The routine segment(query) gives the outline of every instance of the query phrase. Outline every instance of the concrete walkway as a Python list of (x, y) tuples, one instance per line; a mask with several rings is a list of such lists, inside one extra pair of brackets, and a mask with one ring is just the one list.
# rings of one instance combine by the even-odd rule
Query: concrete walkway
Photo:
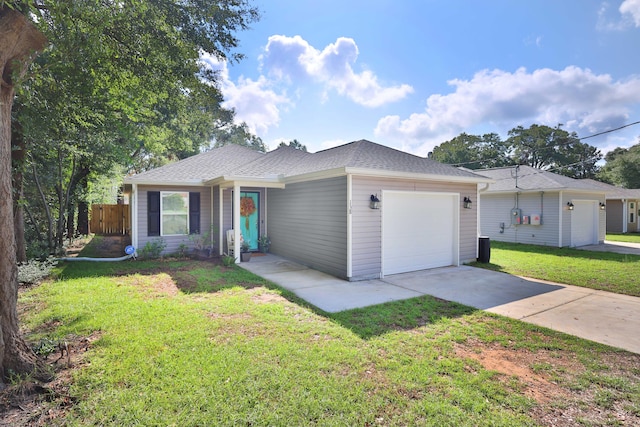
[(335, 312), (428, 295), (455, 302), (545, 327), (640, 354), (640, 298), (633, 297), (579, 287), (534, 280), (469, 266), (449, 267), (395, 275), (381, 279), (356, 282), (345, 281), (268, 253), (267, 256), (253, 257), (249, 263), (241, 263), (240, 266), (291, 291), (313, 305), (327, 312)]
[(604, 243), (596, 245), (589, 245), (576, 248), (577, 249), (593, 251), (612, 252), (624, 254), (640, 255), (640, 244), (636, 243), (621, 242), (613, 241), (609, 241), (605, 240)]

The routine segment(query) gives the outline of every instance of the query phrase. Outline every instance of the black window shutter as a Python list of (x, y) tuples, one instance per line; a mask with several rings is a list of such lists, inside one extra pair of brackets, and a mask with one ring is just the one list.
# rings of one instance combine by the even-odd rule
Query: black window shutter
[(160, 236), (160, 191), (148, 191), (147, 194), (147, 212), (148, 236)]
[(189, 234), (200, 234), (200, 192), (189, 192)]

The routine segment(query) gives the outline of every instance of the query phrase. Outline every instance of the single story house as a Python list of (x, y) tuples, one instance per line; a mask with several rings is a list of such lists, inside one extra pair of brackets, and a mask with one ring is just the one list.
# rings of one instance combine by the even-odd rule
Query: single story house
[(640, 222), (638, 219), (638, 213), (640, 213), (640, 189), (626, 189), (609, 184), (594, 180), (589, 179), (585, 181), (590, 183), (596, 188), (606, 191), (606, 232), (616, 233), (640, 232)]
[[(176, 252), (181, 244), (189, 244), (189, 234), (214, 230), (214, 252), (238, 254), (241, 239), (248, 242), (252, 250), (258, 250), (258, 237), (267, 234), (271, 242), (271, 252), (321, 271), (349, 280), (363, 280), (398, 273), (460, 264), (477, 259), (478, 243), (477, 198), (479, 185), (491, 182), (489, 178), (365, 140), (361, 140), (315, 153), (309, 153), (284, 146), (265, 154), (237, 145), (227, 145), (125, 179), (125, 189), (129, 194), (132, 216), (132, 245), (139, 249), (155, 239), (164, 238), (167, 253)], [(232, 230), (233, 248), (227, 248), (227, 230)]]
[(481, 233), (497, 241), (543, 245), (558, 247), (576, 247), (604, 242), (606, 232), (606, 208), (605, 191), (594, 187), (591, 183), (523, 165), (474, 171), (495, 181), (480, 189), (480, 229)]

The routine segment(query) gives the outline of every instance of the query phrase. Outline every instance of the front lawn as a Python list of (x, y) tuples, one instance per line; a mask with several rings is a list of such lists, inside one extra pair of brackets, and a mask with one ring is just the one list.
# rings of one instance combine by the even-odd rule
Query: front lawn
[[(34, 343), (71, 342), (74, 370), (66, 386), (49, 395), (38, 414), (41, 425), (52, 425), (307, 426), (405, 426), (409, 425), (464, 426), (603, 425), (640, 424), (640, 356), (430, 297), (423, 297), (329, 315), (314, 309), (287, 292), (239, 268), (229, 269), (204, 261), (134, 261), (121, 263), (68, 263), (59, 269), (59, 278), (22, 293), (20, 305), (29, 340)], [(70, 359), (59, 358), (55, 345), (49, 358), (63, 372)]]
[(640, 296), (640, 256), (603, 252), (597, 252), (568, 248), (560, 248), (491, 241), (491, 259), (489, 264), (474, 263), (475, 266), (505, 272), (511, 274), (607, 291), (634, 296)]
[(606, 236), (606, 240), (610, 241), (625, 242), (632, 243), (636, 243), (640, 244), (640, 233), (627, 233), (623, 234), (613, 233), (608, 233)]

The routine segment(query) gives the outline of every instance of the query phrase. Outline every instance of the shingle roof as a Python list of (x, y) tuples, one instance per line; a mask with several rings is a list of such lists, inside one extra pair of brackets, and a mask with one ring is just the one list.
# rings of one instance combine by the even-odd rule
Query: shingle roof
[(494, 179), (496, 181), (490, 184), (486, 192), (528, 191), (543, 190), (573, 190), (602, 192), (604, 191), (583, 180), (579, 180), (524, 165), (516, 166), (479, 170), (474, 171), (481, 175)]
[(342, 168), (365, 169), (390, 172), (446, 176), (464, 178), (472, 180), (483, 181), (483, 177), (467, 170), (457, 168), (365, 140), (361, 140), (315, 153), (309, 153), (289, 147), (281, 147), (265, 154), (238, 145), (229, 145), (200, 154), (126, 179), (128, 183), (142, 182), (173, 183), (183, 181), (207, 181), (224, 176), (247, 177), (267, 177), (278, 175), (289, 177)]
[(606, 193), (606, 199), (640, 199), (640, 189), (627, 189), (598, 181), (590, 179), (584, 179), (583, 181), (592, 185), (596, 188), (603, 189)]
[(204, 182), (230, 173), (247, 162), (251, 162), (266, 155), (251, 149), (234, 144), (230, 144), (206, 152), (129, 177), (125, 181), (130, 183), (143, 182), (171, 183), (184, 182)]

